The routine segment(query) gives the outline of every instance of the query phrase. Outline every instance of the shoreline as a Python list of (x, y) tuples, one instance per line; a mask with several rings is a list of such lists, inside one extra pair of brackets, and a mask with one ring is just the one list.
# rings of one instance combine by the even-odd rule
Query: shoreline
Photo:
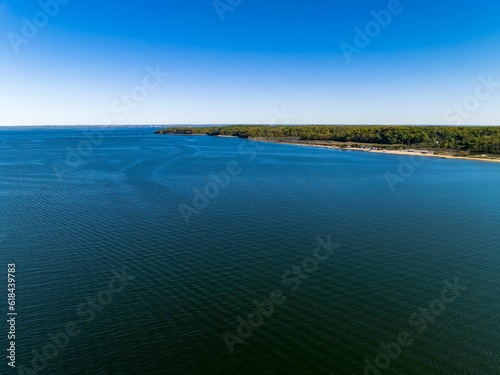
[(340, 150), (345, 151), (366, 152), (371, 153), (386, 154), (410, 156), (415, 156), (430, 157), (444, 159), (453, 159), (473, 161), (488, 162), (500, 163), (500, 158), (496, 159), (479, 158), (471, 157), (436, 154), (431, 151), (413, 149), (393, 150), (377, 149), (354, 147), (345, 147), (334, 145), (326, 145), (303, 143), (297, 142), (275, 141), (267, 139), (249, 138), (250, 140), (257, 141), (279, 144), (295, 145), (300, 146), (315, 147)]
[[(372, 153), (398, 155), (430, 157), (444, 159), (452, 159), (472, 161), (500, 163), (500, 158), (488, 158), (447, 155), (448, 154), (437, 154), (432, 151), (427, 150), (409, 149), (396, 150), (390, 149), (377, 149), (377, 145), (362, 147), (355, 147), (347, 146), (305, 143), (297, 141), (275, 140), (257, 137), (255, 138), (250, 137), (245, 139), (252, 141), (291, 145), (332, 149), (344, 151), (367, 152)], [(207, 136), (225, 138), (240, 138), (236, 136), (198, 134), (168, 134), (172, 135)]]

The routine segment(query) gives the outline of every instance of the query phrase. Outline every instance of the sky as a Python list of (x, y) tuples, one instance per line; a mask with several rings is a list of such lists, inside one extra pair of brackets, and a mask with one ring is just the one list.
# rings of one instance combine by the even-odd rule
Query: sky
[(144, 0), (140, 1), (54, 0), (0, 0), (0, 125), (174, 124), (389, 124), (500, 125), (500, 2), (496, 0), (463, 1), (397, 0), (311, 0), (307, 1), (273, 0)]

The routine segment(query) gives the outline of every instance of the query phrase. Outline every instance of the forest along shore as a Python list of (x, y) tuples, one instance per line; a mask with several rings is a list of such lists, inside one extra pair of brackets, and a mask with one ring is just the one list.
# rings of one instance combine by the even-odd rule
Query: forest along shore
[(226, 137), (236, 137), (269, 142), (357, 151), (406, 155), (416, 155), (442, 158), (500, 162), (500, 126), (394, 126), (320, 125), (298, 126), (230, 125), (232, 126), (192, 127), (170, 127), (156, 131), (155, 134), (204, 135)]

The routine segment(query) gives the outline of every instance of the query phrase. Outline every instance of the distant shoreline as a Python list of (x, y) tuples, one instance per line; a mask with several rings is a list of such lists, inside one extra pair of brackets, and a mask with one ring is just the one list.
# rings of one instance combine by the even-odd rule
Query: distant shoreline
[(158, 130), (154, 134), (201, 135), (224, 137), (235, 137), (252, 140), (306, 146), (338, 149), (343, 150), (402, 155), (410, 156), (415, 155), (446, 159), (454, 159), (495, 162), (500, 162), (500, 126), (484, 127), (444, 126), (387, 126), (383, 125), (363, 126), (327, 126), (321, 125), (299, 126), (290, 125), (264, 126), (232, 125), (234, 126), (204, 127), (170, 127)]
[[(434, 151), (414, 149), (403, 149), (399, 150), (389, 149), (381, 149), (377, 146), (357, 147), (353, 147), (346, 144), (345, 146), (339, 143), (330, 145), (322, 144), (306, 143), (298, 141), (276, 140), (258, 137), (256, 138), (246, 138), (251, 141), (300, 146), (333, 149), (345, 151), (364, 152), (372, 153), (398, 155), (430, 157), (444, 159), (453, 159), (473, 161), (489, 162), (500, 163), (500, 156), (499, 159), (482, 157), (460, 156), (456, 156), (452, 155), (435, 153)], [(210, 136), (206, 134), (168, 134), (166, 135), (183, 136), (205, 136), (221, 138), (239, 138), (235, 136), (218, 135)]]

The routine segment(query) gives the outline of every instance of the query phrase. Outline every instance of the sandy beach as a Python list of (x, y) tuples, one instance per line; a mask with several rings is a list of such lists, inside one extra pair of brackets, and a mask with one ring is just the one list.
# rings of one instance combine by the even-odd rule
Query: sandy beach
[(390, 150), (378, 149), (375, 147), (367, 147), (363, 148), (359, 147), (348, 147), (333, 145), (327, 145), (293, 142), (279, 141), (279, 142), (266, 139), (254, 139), (256, 140), (274, 143), (280, 143), (301, 146), (316, 147), (332, 149), (337, 149), (345, 151), (365, 152), (387, 154), (410, 156), (417, 156), (438, 158), (445, 159), (455, 159), (472, 161), (491, 162), (500, 163), (500, 158), (498, 159), (486, 158), (489, 156), (481, 157), (475, 157), (457, 156), (442, 154), (437, 154), (432, 151), (410, 149), (396, 150)]

